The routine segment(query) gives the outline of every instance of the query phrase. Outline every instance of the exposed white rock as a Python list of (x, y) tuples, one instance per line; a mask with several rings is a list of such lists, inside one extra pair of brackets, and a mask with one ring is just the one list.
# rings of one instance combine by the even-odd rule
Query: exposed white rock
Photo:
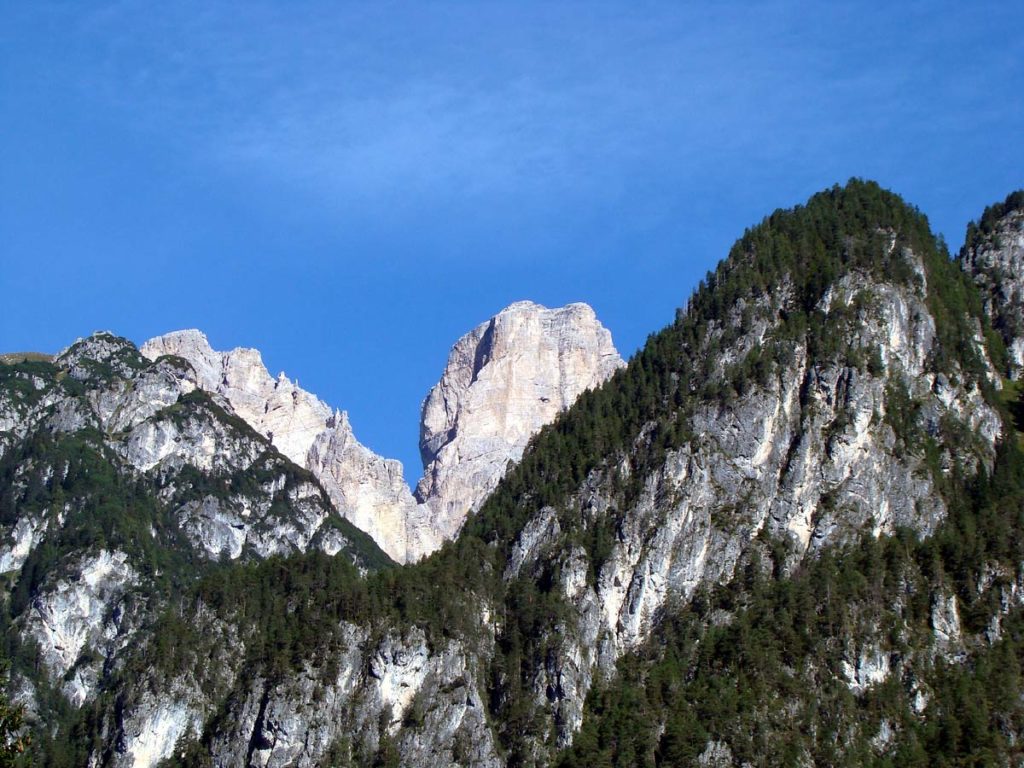
[(846, 683), (852, 692), (859, 695), (872, 686), (885, 681), (892, 672), (891, 656), (875, 647), (863, 650), (852, 662), (845, 659), (842, 663), (842, 672)]
[(382, 458), (361, 444), (354, 435), (346, 413), (335, 412), (309, 450), (305, 466), (316, 475), (341, 513), (357, 527), (366, 532), (397, 562), (409, 562), (439, 546), (441, 542), (433, 533), (427, 511), (420, 509), (405, 481), (401, 462)]
[[(214, 352), (204, 334), (195, 330), (178, 331), (147, 341), (140, 350), (151, 361), (170, 354), (187, 360), (195, 370), (199, 386), (224, 399), (231, 409), (291, 460), (315, 473), (341, 515), (371, 536), (395, 561), (411, 562), (435, 550), (458, 532), (467, 514), (494, 488), (511, 462), (519, 461), (528, 439), (587, 389), (598, 385), (623, 364), (608, 334), (585, 303), (552, 310), (522, 301), (506, 309), (455, 343), (443, 376), (424, 403), (420, 445), (427, 468), (414, 499), (405, 480), (401, 462), (382, 458), (357, 441), (348, 418), (282, 375), (272, 378), (255, 349)], [(153, 466), (172, 450), (178, 437), (153, 424), (134, 444), (135, 463), (144, 469)], [(195, 463), (208, 463), (217, 452), (213, 444), (197, 447)]]
[(175, 746), (184, 735), (196, 733), (201, 725), (197, 713), (188, 703), (169, 697), (148, 699), (127, 723), (125, 730), (125, 751), (115, 756), (114, 765), (125, 768), (150, 768), (171, 755)]
[(88, 397), (103, 429), (109, 433), (125, 432), (178, 401), (179, 397), (194, 390), (197, 386), (193, 371), (186, 366), (179, 366), (169, 359), (149, 366), (129, 379), (118, 379), (109, 387), (91, 390)]
[(49, 385), (37, 377), (19, 373), (15, 378), (30, 385), (34, 392), (28, 394), (19, 387), (8, 387), (0, 388), (0, 458), (4, 455), (9, 447), (30, 433), (47, 419), (60, 418), (52, 412), (60, 409), (63, 403), (58, 388)]
[(730, 748), (727, 743), (720, 741), (708, 741), (703, 752), (697, 757), (697, 764), (702, 768), (731, 768), (734, 764), (734, 757)]
[(411, 643), (397, 641), (393, 638), (386, 638), (379, 647), (369, 663), (369, 674), (375, 680), (383, 706), (390, 708), (392, 718), (389, 727), (393, 732), (397, 728), (423, 681), (427, 671), (428, 652), (424, 635), (416, 631)]
[[(34, 600), (24, 620), (23, 632), (38, 642), (42, 655), (42, 660), (54, 682), (59, 681), (76, 663), (85, 650), (103, 653), (104, 641), (115, 640), (119, 630), (118, 604), (126, 590), (138, 581), (138, 576), (123, 552), (100, 550), (94, 554), (83, 556), (68, 576), (45, 588)], [(80, 704), (90, 696), (96, 684), (96, 674), (83, 670), (71, 683), (66, 692), (74, 704)]]
[(423, 404), (420, 445), (425, 471), (417, 489), (417, 498), (432, 506), (435, 526), (444, 538), (455, 536), (469, 512), (476, 508), (504, 476), (509, 462), (519, 462), (529, 438), (571, 404), (586, 390), (598, 386), (624, 364), (612, 343), (611, 336), (588, 305), (577, 303), (550, 310), (531, 302), (516, 302), (460, 339), (452, 349), (443, 375)]
[(171, 416), (143, 421), (130, 431), (118, 448), (126, 460), (137, 469), (144, 472), (156, 469), (165, 472), (177, 470), (187, 466), (206, 472), (224, 472), (247, 468), (262, 454), (266, 446), (256, 439), (240, 433), (207, 411), (198, 411), (181, 418)]
[(965, 250), (963, 257), (964, 268), (971, 275), (982, 291), (986, 313), (1005, 341), (1010, 358), (1012, 378), (1019, 379), (1024, 373), (1024, 210), (1014, 210), (995, 223), (994, 230), (982, 238), (976, 247)]
[(880, 752), (885, 752), (893, 742), (897, 735), (892, 726), (888, 718), (883, 718), (879, 726), (878, 732), (871, 740), (871, 744), (874, 749)]
[(66, 370), (71, 377), (80, 380), (90, 380), (108, 373), (126, 379), (131, 378), (139, 366), (141, 359), (137, 350), (122, 338), (109, 331), (97, 331), (88, 337), (79, 339), (55, 357), (54, 362)]
[[(80, 442), (134, 482), (150, 483), (158, 498), (177, 519), (179, 529), (198, 551), (212, 558), (265, 557), (292, 554), (316, 547), (337, 553), (347, 549), (360, 568), (367, 553), (344, 530), (322, 488), (270, 447), (271, 443), (231, 412), (232, 404), (217, 391), (208, 396), (196, 392), (199, 376), (190, 361), (169, 354), (150, 362), (126, 339), (102, 333), (77, 341), (58, 356), (47, 378), (14, 372), (25, 381), (0, 389), (0, 420), (9, 420), (11, 429), (0, 434), (0, 446), (14, 445), (34, 432), (63, 439), (64, 434), (89, 429)], [(83, 502), (73, 489), (57, 488), (74, 464), (76, 473), (83, 471), (74, 452), (67, 457), (37, 467), (34, 458), (19, 462), (12, 485), (16, 495), (43, 487), (64, 498), (63, 508), (26, 512), (0, 527), (0, 573), (18, 571), (39, 541), (60, 531), (69, 512), (78, 512)], [(89, 688), (95, 671), (82, 669), (69, 682), (72, 700), (78, 700), (84, 687)], [(178, 540), (170, 529), (149, 525), (150, 536), (165, 543)], [(65, 376), (79, 381), (71, 387), (60, 383)], [(209, 379), (200, 354), (199, 365)], [(406, 487), (408, 504), (415, 504)]]
[(222, 353), (213, 350), (204, 334), (197, 330), (186, 330), (170, 333), (147, 341), (139, 350), (151, 361), (168, 354), (188, 360), (196, 372), (199, 386), (209, 392), (223, 396), (236, 414), (261, 434), (269, 438), (280, 452), (301, 466), (305, 466), (307, 453), (332, 416), (331, 408), (280, 373), (276, 379), (269, 374), (258, 350), (242, 348)]
[(40, 520), (32, 516), (26, 515), (17, 520), (11, 532), (11, 540), (0, 549), (0, 574), (19, 570), (27, 557), (42, 538), (47, 526), (45, 520)]
[(911, 704), (912, 708), (916, 714), (921, 715), (926, 711), (932, 695), (927, 691), (920, 687), (919, 687), (914, 690)]
[(961, 626), (956, 595), (949, 594), (936, 596), (931, 610), (931, 623), (937, 646), (944, 651), (952, 650), (961, 644)]

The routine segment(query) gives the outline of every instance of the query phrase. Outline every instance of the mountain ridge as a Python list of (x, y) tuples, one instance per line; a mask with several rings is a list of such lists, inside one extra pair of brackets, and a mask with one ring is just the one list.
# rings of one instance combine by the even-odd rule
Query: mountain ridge
[(440, 382), (429, 392), (422, 405), (421, 434), (424, 468), (414, 496), (406, 482), (401, 462), (379, 456), (361, 444), (354, 435), (346, 413), (328, 405), (281, 374), (271, 378), (257, 350), (243, 348), (217, 353), (200, 330), (177, 331), (150, 339), (139, 348), (150, 360), (168, 354), (186, 358), (197, 370), (200, 387), (225, 399), (230, 408), (298, 465), (314, 472), (343, 516), (370, 535), (396, 562), (410, 562), (428, 554), (457, 533), (465, 517), (499, 481), (509, 463), (519, 460), (528, 438), (585, 390), (598, 384), (623, 362), (590, 306), (578, 302), (553, 310), (525, 300), (509, 306), (459, 339), (453, 346)]

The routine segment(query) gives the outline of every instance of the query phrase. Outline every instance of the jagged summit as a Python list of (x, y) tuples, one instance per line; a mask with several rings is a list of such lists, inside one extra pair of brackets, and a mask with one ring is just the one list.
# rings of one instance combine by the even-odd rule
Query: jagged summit
[(380, 457), (357, 441), (345, 412), (335, 410), (281, 373), (275, 380), (268, 372), (257, 350), (241, 348), (224, 353), (213, 350), (203, 332), (194, 329), (173, 332), (147, 341), (140, 349), (150, 360), (169, 354), (189, 361), (196, 370), (200, 387), (225, 399), (232, 410), (295, 462), (313, 471), (344, 516), (371, 536), (397, 562), (411, 562), (433, 551), (457, 533), (469, 511), (476, 507), (504, 474), (510, 462), (518, 461), (529, 438), (586, 390), (603, 382), (623, 362), (589, 304), (576, 303), (552, 310), (527, 300), (512, 304), (459, 340), (452, 350), (442, 378), (425, 400), (420, 432), (425, 471), (415, 499), (407, 486), (401, 462)]
[(194, 328), (170, 333), (147, 341), (141, 348), (143, 354), (152, 360), (170, 354), (185, 359), (196, 369), (200, 387), (222, 398), (234, 412), (297, 464), (310, 470), (317, 476), (341, 514), (359, 528), (365, 531), (394, 559), (405, 562), (408, 550), (408, 519), (416, 504), (404, 479), (401, 463), (380, 457), (361, 444), (354, 436), (347, 414), (332, 408), (282, 373), (272, 378), (256, 349), (238, 348), (224, 353), (213, 350), (204, 334)]
[(164, 355), (176, 356), (187, 360), (196, 371), (198, 383), (201, 388), (224, 398), (235, 412), (261, 434), (271, 440), (280, 451), (301, 466), (306, 466), (309, 449), (334, 413), (332, 409), (283, 375), (273, 378), (266, 368), (257, 349), (239, 348), (223, 353), (213, 350), (204, 334), (195, 328), (171, 333), (147, 341), (139, 349), (144, 356), (154, 360)]

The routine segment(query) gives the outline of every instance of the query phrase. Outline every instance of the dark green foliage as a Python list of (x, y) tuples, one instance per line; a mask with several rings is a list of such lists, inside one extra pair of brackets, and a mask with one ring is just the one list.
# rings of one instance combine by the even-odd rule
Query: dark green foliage
[[(0, 392), (8, 392), (15, 407), (31, 407), (40, 402), (48, 390), (57, 385), (58, 372), (56, 367), (50, 363), (43, 361), (23, 361), (18, 363), (0, 365)], [(44, 386), (37, 389), (33, 383), (33, 379), (42, 380)]]
[[(23, 706), (11, 704), (6, 696), (0, 691), (0, 768), (15, 768), (28, 764), (26, 751), (31, 745), (31, 736), (25, 732), (25, 711)], [(0, 675), (6, 677), (9, 672), (8, 666), (4, 663), (0, 663)]]
[[(1006, 386), (1008, 391), (1007, 406), (1012, 418), (1013, 423), (1016, 429), (1020, 433), (1024, 433), (1024, 389), (1018, 384), (1012, 387), (1008, 382)], [(1016, 397), (1012, 397), (1015, 392)]]

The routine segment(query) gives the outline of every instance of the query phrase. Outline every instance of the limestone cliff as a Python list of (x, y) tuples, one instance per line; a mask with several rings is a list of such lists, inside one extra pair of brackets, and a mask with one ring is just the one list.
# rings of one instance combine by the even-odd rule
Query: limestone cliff
[(188, 360), (197, 372), (199, 384), (203, 389), (224, 398), (229, 408), (293, 461), (313, 472), (327, 491), (334, 505), (343, 516), (368, 534), (396, 561), (405, 562), (409, 557), (408, 519), (414, 516), (417, 505), (404, 479), (401, 462), (381, 458), (357, 441), (346, 413), (334, 410), (281, 373), (276, 379), (267, 371), (257, 350), (241, 348), (226, 352), (214, 352), (204, 334), (197, 330), (184, 330), (151, 339), (141, 347), (141, 352), (152, 360), (170, 354)]
[(1010, 195), (1007, 200), (986, 210), (979, 223), (969, 226), (967, 241), (961, 255), (962, 264), (981, 290), (986, 312), (995, 328), (1002, 336), (1007, 349), (1010, 376), (1016, 380), (1024, 374), (1024, 190)]
[(178, 331), (149, 340), (140, 349), (151, 360), (169, 354), (188, 360), (196, 371), (199, 387), (224, 399), (229, 408), (295, 462), (315, 473), (341, 514), (369, 535), (397, 562), (412, 562), (435, 550), (459, 531), (468, 513), (479, 505), (513, 463), (519, 460), (529, 438), (571, 404), (586, 389), (597, 386), (623, 364), (608, 333), (585, 303), (550, 310), (527, 301), (512, 305), (459, 340), (453, 348), (441, 381), (432, 389), (423, 406), (420, 443), (426, 469), (414, 499), (405, 481), (401, 463), (375, 454), (356, 440), (346, 413), (334, 410), (282, 374), (275, 379), (268, 373), (257, 350), (213, 351), (206, 337), (197, 330)]
[(428, 394), (423, 406), (419, 443), (425, 470), (416, 491), (419, 500), (432, 506), (434, 523), (444, 538), (455, 536), (469, 512), (476, 509), (503, 476), (510, 461), (519, 462), (529, 438), (573, 403), (583, 391), (599, 386), (624, 363), (612, 343), (611, 336), (588, 305), (578, 303), (550, 310), (531, 302), (516, 302), (460, 339), (452, 348), (443, 376)]

